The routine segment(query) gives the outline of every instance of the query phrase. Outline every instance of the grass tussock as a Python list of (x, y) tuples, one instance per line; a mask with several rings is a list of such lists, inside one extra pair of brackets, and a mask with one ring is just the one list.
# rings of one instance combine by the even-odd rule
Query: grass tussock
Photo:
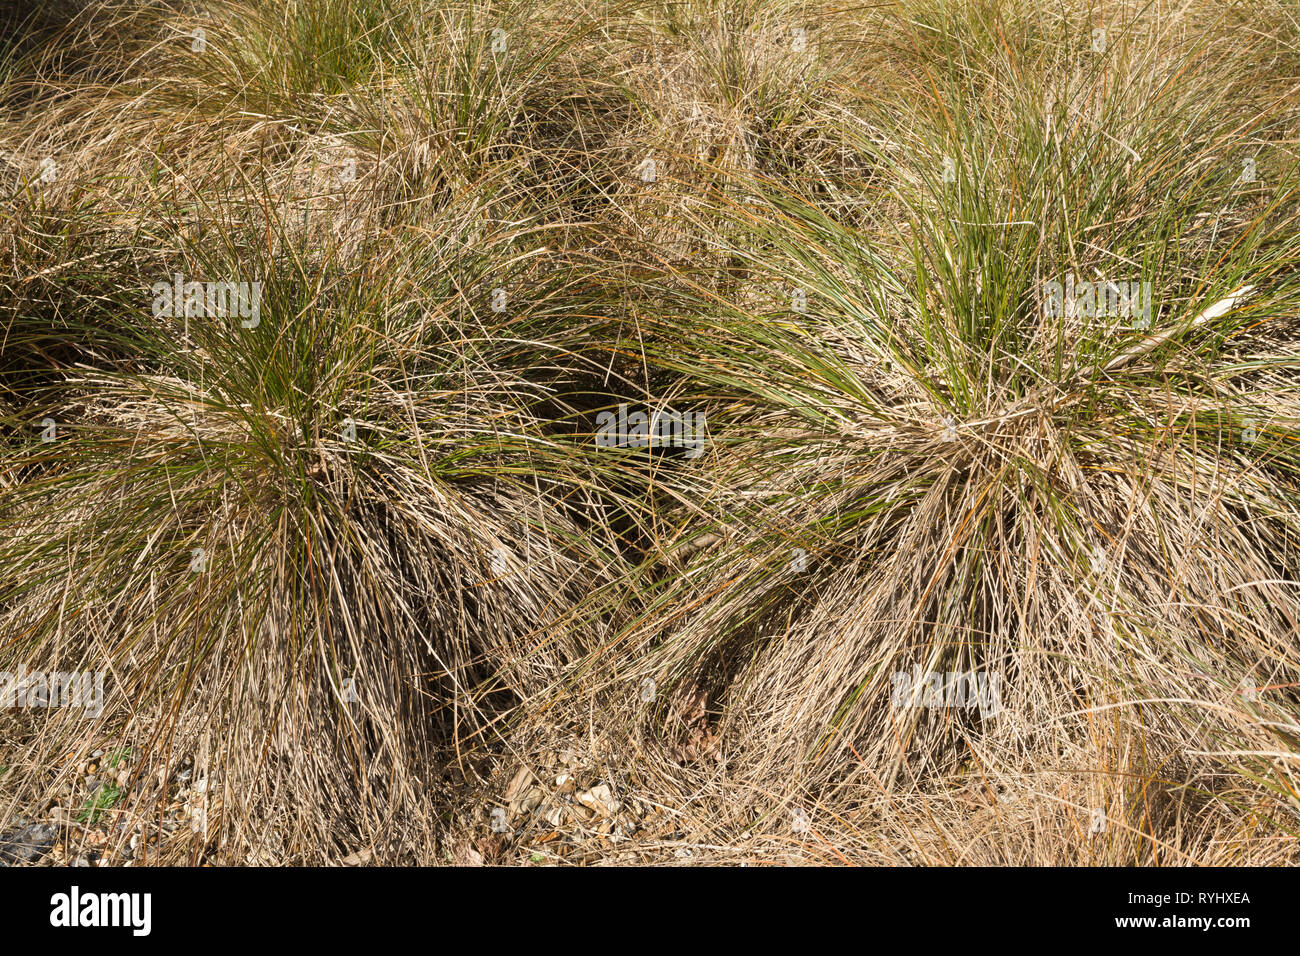
[[(336, 0), (109, 1), (8, 14), (0, 65), (0, 671), (102, 673), (104, 706), (0, 710), (0, 824), (81, 804), (77, 769), (96, 748), (130, 748), (129, 770), (114, 785), (110, 842), (165, 832), (168, 781), (180, 767), (204, 782), (187, 834), (137, 858), (281, 863), (428, 862), (493, 857), (525, 860), (559, 828), (573, 859), (988, 864), (1295, 864), (1300, 826), (1300, 405), (1297, 386), (1300, 22), (1287, 4), (1062, 3), (915, 0), (850, 10), (809, 3)], [(670, 817), (675, 841), (645, 840), (562, 810), (544, 826), (505, 784), (534, 776), (546, 800), (555, 750), (567, 747), (629, 807), (651, 804)], [(608, 435), (644, 411), (682, 427), (661, 444)]]

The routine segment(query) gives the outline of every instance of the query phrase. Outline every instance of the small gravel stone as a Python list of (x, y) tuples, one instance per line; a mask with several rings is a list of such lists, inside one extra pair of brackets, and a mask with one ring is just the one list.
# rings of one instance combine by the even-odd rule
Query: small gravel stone
[(58, 828), (51, 824), (33, 824), (0, 834), (0, 865), (34, 862), (42, 857), (52, 849), (58, 834)]

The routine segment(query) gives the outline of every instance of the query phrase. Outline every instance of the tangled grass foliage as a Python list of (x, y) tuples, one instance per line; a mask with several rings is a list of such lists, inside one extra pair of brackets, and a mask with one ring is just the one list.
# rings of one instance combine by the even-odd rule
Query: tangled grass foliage
[[(195, 833), (189, 859), (323, 863), (367, 847), (383, 862), (438, 862), (535, 735), (582, 737), (719, 861), (755, 852), (787, 861), (1138, 864), (1297, 863), (1300, 828), (1300, 193), (1296, 149), (1300, 20), (1284, 0), (1239, 2), (916, 0), (852, 9), (793, 0), (618, 0), (582, 5), (533, 0), (104, 0), (5, 14), (0, 78), (0, 670), (102, 672), (106, 707), (0, 710), (0, 822), (52, 802), (73, 755), (122, 739), (139, 755), (123, 804), (144, 817), (161, 797), (140, 781), (196, 754), (233, 800)], [(602, 426), (618, 416), (648, 429), (607, 442)], [(699, 435), (657, 434), (654, 422), (700, 423)]]

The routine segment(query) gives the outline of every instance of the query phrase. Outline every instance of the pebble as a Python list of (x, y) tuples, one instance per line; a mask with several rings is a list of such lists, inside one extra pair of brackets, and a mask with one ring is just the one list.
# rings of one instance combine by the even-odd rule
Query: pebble
[(31, 824), (0, 835), (0, 865), (31, 862), (38, 860), (53, 848), (59, 829), (52, 824)]

